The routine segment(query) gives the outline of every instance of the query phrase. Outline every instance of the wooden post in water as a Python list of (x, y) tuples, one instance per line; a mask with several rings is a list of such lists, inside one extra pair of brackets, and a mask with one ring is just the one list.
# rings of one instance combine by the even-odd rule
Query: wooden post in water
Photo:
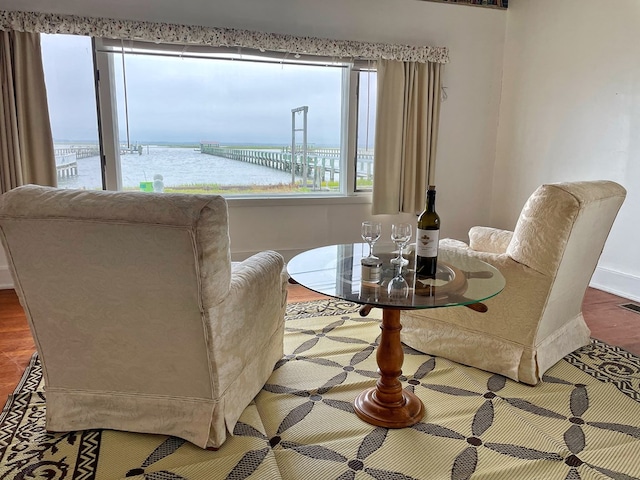
[(295, 152), (295, 144), (296, 138), (295, 131), (296, 133), (295, 124), (295, 119), (296, 109), (292, 109), (292, 128), (291, 151), (291, 173), (292, 177), (291, 182), (291, 186), (295, 185), (295, 168), (294, 164)]
[[(298, 107), (291, 110), (292, 114), (292, 144), (291, 148), (292, 170), (292, 185), (295, 184), (295, 175), (294, 162), (296, 162), (296, 131), (302, 131), (303, 135), (301, 167), (301, 171), (303, 179), (303, 184), (306, 188), (307, 184), (307, 124), (308, 106), (301, 106), (303, 107)], [(296, 128), (296, 114), (303, 113), (303, 128)]]

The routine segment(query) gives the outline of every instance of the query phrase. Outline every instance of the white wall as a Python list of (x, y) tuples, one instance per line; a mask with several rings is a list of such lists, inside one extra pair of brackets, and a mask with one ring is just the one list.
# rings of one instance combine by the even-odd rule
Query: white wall
[(640, 301), (640, 224), (637, 220), (640, 215), (640, 30), (640, 2), (636, 0), (535, 0), (509, 0), (503, 84), (492, 207), (492, 222), (504, 228), (513, 227), (521, 207), (531, 192), (541, 183), (576, 180), (611, 179), (627, 188), (628, 194), (612, 230), (592, 282), (592, 286)]
[(375, 219), (383, 224), (383, 236), (378, 242), (390, 244), (391, 224), (395, 221), (415, 222), (415, 217), (409, 213), (399, 216), (383, 215), (371, 217), (369, 200), (352, 202), (352, 199), (345, 199), (338, 205), (326, 201), (306, 202), (304, 206), (294, 206), (276, 200), (270, 201), (268, 206), (257, 208), (244, 202), (230, 202), (229, 210), (230, 234), (232, 241), (232, 256), (234, 260), (241, 260), (256, 252), (256, 244), (279, 251), (287, 260), (309, 247), (338, 243), (361, 242), (360, 231), (361, 221)]
[[(497, 129), (504, 43), (507, 11), (410, 0), (236, 0), (232, 2), (170, 1), (145, 0), (109, 2), (94, 0), (79, 2), (72, 0), (3, 0), (5, 9), (86, 15), (252, 29), (272, 32), (364, 41), (443, 46), (449, 47), (451, 62), (444, 69), (443, 80), (448, 98), (442, 105), (436, 178), (438, 193), (437, 209), (442, 219), (443, 235), (465, 239), (468, 228), (475, 224), (486, 224), (490, 219), (489, 208)], [(359, 240), (359, 224), (370, 216), (370, 203), (352, 203), (286, 206), (278, 202), (264, 202), (257, 206), (249, 206), (242, 202), (230, 206), (232, 247), (235, 259), (266, 248), (281, 251), (287, 257), (299, 250), (326, 244)], [(386, 236), (390, 234), (391, 218), (383, 217)], [(0, 255), (0, 279), (7, 263)]]

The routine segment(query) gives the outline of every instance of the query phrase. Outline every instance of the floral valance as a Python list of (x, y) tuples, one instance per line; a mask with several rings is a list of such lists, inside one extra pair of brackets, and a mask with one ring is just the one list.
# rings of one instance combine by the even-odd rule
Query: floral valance
[(508, 9), (508, 0), (425, 0), (428, 1), (443, 3), (451, 3), (463, 5), (470, 5), (484, 7), (503, 9)]
[(41, 33), (74, 34), (87, 36), (150, 41), (158, 43), (169, 43), (253, 48), (263, 51), (275, 51), (296, 54), (317, 55), (340, 58), (381, 59), (425, 63), (429, 62), (448, 63), (448, 49), (444, 47), (417, 46), (337, 40), (250, 31), (245, 30), (138, 21), (86, 17), (71, 15), (9, 11), (0, 11), (0, 30), (12, 30)]

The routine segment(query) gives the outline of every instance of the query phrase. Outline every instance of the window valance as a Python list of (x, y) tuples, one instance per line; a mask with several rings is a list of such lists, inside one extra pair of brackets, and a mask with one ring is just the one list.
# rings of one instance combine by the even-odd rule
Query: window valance
[(508, 9), (508, 0), (424, 0), (427, 1), (442, 3), (451, 3), (461, 5), (469, 5), (483, 7), (503, 9)]
[(380, 59), (424, 63), (448, 63), (448, 49), (444, 47), (419, 46), (377, 43), (307, 37), (234, 29), (128, 20), (123, 20), (43, 13), (8, 11), (0, 11), (0, 30), (11, 30), (40, 33), (74, 34), (99, 37), (150, 41), (160, 43), (193, 44), (234, 47), (243, 47), (267, 51), (287, 52), (293, 54), (319, 55), (340, 58), (351, 58), (376, 60)]

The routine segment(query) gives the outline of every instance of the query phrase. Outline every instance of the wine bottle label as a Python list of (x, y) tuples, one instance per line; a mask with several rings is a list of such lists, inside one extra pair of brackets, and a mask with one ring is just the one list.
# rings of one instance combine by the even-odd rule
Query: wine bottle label
[(422, 257), (437, 257), (438, 252), (439, 230), (429, 230), (417, 229), (416, 246), (416, 255)]

